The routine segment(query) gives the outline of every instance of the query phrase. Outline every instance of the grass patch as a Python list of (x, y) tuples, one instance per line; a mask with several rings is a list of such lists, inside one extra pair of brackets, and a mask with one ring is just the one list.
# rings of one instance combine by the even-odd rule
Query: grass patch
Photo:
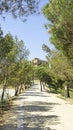
[(8, 100), (4, 100), (0, 102), (0, 107), (2, 108), (6, 108), (4, 107), (8, 106), (9, 102)]
[[(60, 89), (62, 88), (57, 88), (59, 89), (52, 87), (50, 87), (46, 86), (49, 88), (50, 92), (56, 94), (60, 94), (63, 99), (66, 99), (65, 94), (65, 89), (64, 88)], [(73, 88), (70, 88), (69, 90), (70, 96), (71, 97), (67, 99), (72, 99), (73, 101)]]
[(5, 111), (9, 110), (12, 105), (12, 102), (8, 100), (4, 100), (0, 102), (0, 109), (1, 111)]

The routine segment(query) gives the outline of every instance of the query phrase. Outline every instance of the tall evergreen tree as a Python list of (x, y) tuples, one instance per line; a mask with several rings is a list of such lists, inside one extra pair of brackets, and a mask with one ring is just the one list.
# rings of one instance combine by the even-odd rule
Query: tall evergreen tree
[(73, 67), (73, 0), (50, 0), (48, 4), (43, 8), (43, 15), (50, 21), (48, 25), (46, 25), (48, 30), (50, 30), (47, 32), (51, 33), (51, 37), (50, 39), (51, 43), (53, 43), (57, 49), (61, 50), (68, 58), (70, 61), (70, 62), (72, 65)]

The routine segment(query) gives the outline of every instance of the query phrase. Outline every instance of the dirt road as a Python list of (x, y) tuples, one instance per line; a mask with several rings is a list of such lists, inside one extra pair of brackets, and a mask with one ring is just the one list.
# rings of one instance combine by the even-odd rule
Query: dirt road
[(15, 105), (13, 107), (10, 111), (6, 112), (5, 117), (6, 115), (6, 117), (3, 123), (0, 124), (0, 130), (73, 130), (73, 105), (68, 103), (65, 101), (56, 97), (56, 96), (50, 93), (44, 92), (46, 91), (40, 92), (40, 85), (38, 84), (36, 84), (30, 88), (24, 93), (17, 98), (14, 102)]

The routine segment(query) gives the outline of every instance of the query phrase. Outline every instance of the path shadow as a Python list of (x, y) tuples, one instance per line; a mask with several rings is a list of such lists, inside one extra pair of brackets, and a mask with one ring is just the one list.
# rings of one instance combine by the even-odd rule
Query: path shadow
[(17, 125), (15, 125), (11, 123), (7, 124), (2, 126), (0, 126), (0, 130), (17, 130)]
[(61, 105), (58, 103), (54, 103), (48, 102), (50, 103), (40, 101), (37, 101), (33, 102), (28, 102), (24, 104), (23, 109), (28, 112), (38, 112), (36, 111), (40, 112), (38, 111), (42, 112), (51, 111), (55, 105)]
[[(23, 100), (24, 98), (24, 102), (23, 106), (18, 106), (14, 105), (12, 109), (13, 110), (9, 110), (11, 111), (5, 114), (5, 123), (3, 122), (2, 121), (3, 125), (2, 125), (0, 121), (0, 130), (19, 130), (17, 129), (18, 121), (19, 120), (23, 120), (23, 130), (55, 130), (57, 129), (53, 129), (49, 126), (51, 125), (52, 126), (57, 125), (61, 122), (59, 122), (59, 117), (57, 115), (53, 114), (54, 109), (53, 109), (55, 105), (61, 105), (58, 103), (44, 102), (42, 97), (46, 97), (44, 93), (36, 92), (34, 92), (34, 88), (32, 88), (30, 92), (28, 90), (25, 94), (19, 95), (21, 96), (17, 98), (16, 101), (19, 100)], [(42, 101), (35, 101), (25, 102), (25, 99), (29, 97), (27, 96), (35, 96), (34, 98), (38, 97), (37, 96), (42, 98)], [(18, 112), (20, 109), (21, 114), (23, 110), (23, 116), (20, 117), (22, 118), (18, 119)]]
[(42, 92), (43, 93), (39, 92), (35, 92), (35, 93), (32, 91), (29, 92), (29, 91), (25, 93), (24, 96), (24, 97), (27, 96), (35, 96), (46, 97), (50, 97), (49, 93), (48, 95), (47, 95)]
[[(24, 109), (23, 124), (25, 130), (55, 130), (57, 129), (52, 129), (48, 126), (52, 125), (56, 125), (60, 123), (59, 121), (59, 117), (58, 116), (53, 114), (49, 115), (49, 112), (52, 112), (53, 110), (54, 105), (58, 105), (60, 104), (53, 103), (39, 102), (30, 102), (32, 103), (28, 102), (25, 104), (24, 103), (23, 109)], [(47, 127), (44, 126), (48, 125), (47, 126)]]
[(17, 130), (18, 118), (17, 120), (18, 112), (18, 106), (17, 105), (13, 105), (13, 102), (12, 105), (10, 109), (6, 110), (4, 110), (0, 116), (0, 130)]

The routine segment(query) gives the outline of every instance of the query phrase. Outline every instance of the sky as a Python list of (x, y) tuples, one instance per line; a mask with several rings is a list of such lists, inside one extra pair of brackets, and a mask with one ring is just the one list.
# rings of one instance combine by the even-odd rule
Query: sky
[[(46, 53), (42, 50), (42, 44), (44, 43), (48, 45), (52, 50), (53, 46), (54, 45), (50, 44), (49, 40), (50, 36), (44, 26), (45, 23), (49, 23), (48, 22), (45, 17), (41, 14), (40, 15), (36, 15), (30, 16), (28, 17), (26, 22), (24, 22), (19, 19), (12, 19), (14, 18), (10, 15), (7, 16), (5, 20), (4, 21), (1, 17), (0, 24), (3, 31), (4, 35), (8, 33), (12, 33), (10, 34), (15, 37), (16, 36), (17, 36), (19, 40), (23, 40), (25, 44), (27, 49), (29, 49), (30, 53), (29, 58), (29, 60), (31, 60), (35, 58), (38, 58), (42, 60), (46, 60), (45, 55), (46, 57)], [(47, 1), (48, 0), (45, 0), (45, 3), (43, 2), (42, 1), (41, 6), (45, 6), (44, 5)]]

